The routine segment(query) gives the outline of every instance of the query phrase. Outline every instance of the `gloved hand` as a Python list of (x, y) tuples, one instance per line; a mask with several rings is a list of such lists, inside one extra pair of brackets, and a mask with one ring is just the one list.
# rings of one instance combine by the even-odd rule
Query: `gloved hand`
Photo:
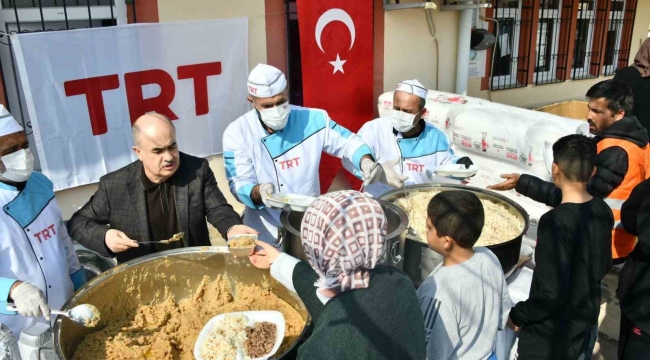
[(399, 174), (394, 170), (394, 166), (398, 164), (400, 160), (399, 158), (379, 164), (367, 159), (362, 162), (361, 167), (364, 179), (364, 187), (376, 182), (381, 182), (389, 185), (393, 187), (402, 187), (408, 178)]
[(370, 184), (380, 181), (383, 174), (383, 170), (379, 164), (373, 161), (365, 158), (362, 162), (360, 167), (362, 172), (364, 182), (362, 187), (365, 187)]
[(267, 207), (271, 207), (271, 206), (268, 201), (269, 197), (276, 192), (275, 185), (272, 183), (268, 182), (260, 185), (259, 190), (262, 202)]
[(408, 176), (404, 176), (396, 172), (393, 168), (400, 162), (399, 158), (393, 160), (385, 162), (380, 165), (383, 170), (384, 174), (383, 182), (387, 184), (392, 187), (399, 188), (403, 187), (405, 183), (409, 178)]
[(456, 164), (460, 164), (465, 165), (465, 168), (468, 169), (473, 164), (472, 160), (468, 157), (463, 157), (459, 159), (458, 159), (456, 163)]
[(45, 317), (49, 322), (50, 318), (50, 309), (41, 290), (35, 286), (24, 282), (11, 291), (10, 297), (11, 297), (20, 315), (31, 317)]

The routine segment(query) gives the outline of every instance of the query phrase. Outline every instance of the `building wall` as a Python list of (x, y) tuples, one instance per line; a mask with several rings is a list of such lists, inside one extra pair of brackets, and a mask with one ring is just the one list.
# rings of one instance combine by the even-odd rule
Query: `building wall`
[(265, 63), (267, 59), (266, 34), (265, 28), (266, 24), (265, 17), (265, 4), (264, 0), (239, 0), (235, 1), (229, 0), (158, 0), (159, 20), (162, 22), (188, 21), (227, 18), (249, 17), (249, 68), (251, 69), (259, 63)]
[[(392, 91), (400, 80), (416, 78), (430, 89), (436, 89), (436, 58), (435, 43), (430, 33), (423, 9), (385, 11), (384, 91)], [(490, 96), (492, 101), (520, 107), (529, 107), (583, 97), (587, 90), (594, 84), (605, 79), (601, 77), (596, 79), (572, 81), (562, 83), (536, 86), (532, 85), (525, 88), (491, 92), (481, 90), (481, 78), (469, 79), (468, 95), (488, 99)], [(458, 34), (458, 12), (454, 11), (445, 12), (438, 9), (432, 12), (439, 46), (438, 54), (440, 63), (438, 89), (442, 91), (453, 92), (455, 87), (456, 62)], [(650, 1), (638, 1), (631, 51), (635, 55), (641, 43), (648, 35), (648, 28), (650, 24)], [(420, 0), (401, 0), (402, 4), (420, 2)], [(440, 6), (443, 0), (434, 1)]]
[[(440, 66), (438, 86), (441, 91), (453, 92), (454, 89), (456, 62), (458, 16), (456, 12), (449, 12), (433, 11), (433, 16), (439, 48), (438, 57), (440, 63), (436, 65), (436, 51), (434, 39), (431, 35), (423, 9), (405, 9), (405, 10), (384, 11), (384, 91), (393, 91), (398, 82), (408, 79), (417, 79), (430, 89), (436, 89), (436, 66)], [(400, 2), (404, 4), (420, 1), (405, 0)]]

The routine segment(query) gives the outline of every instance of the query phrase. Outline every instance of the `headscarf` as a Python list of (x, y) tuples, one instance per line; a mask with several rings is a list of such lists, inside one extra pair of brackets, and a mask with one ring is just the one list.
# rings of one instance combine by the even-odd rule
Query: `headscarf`
[(383, 210), (377, 201), (356, 191), (347, 190), (325, 194), (316, 199), (306, 211), (301, 224), (301, 237), (304, 250), (311, 266), (320, 277), (315, 284), (321, 294), (332, 293), (336, 294), (353, 289), (368, 288), (372, 270), (384, 259), (387, 230), (387, 220)]
[(645, 78), (650, 76), (650, 38), (647, 38), (642, 44), (637, 53), (635, 57), (633, 66), (641, 73), (641, 77)]

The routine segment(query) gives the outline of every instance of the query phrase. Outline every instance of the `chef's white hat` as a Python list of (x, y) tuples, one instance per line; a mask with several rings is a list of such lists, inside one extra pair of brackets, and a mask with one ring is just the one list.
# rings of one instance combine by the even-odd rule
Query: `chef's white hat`
[(272, 97), (279, 94), (286, 89), (287, 85), (286, 78), (282, 71), (272, 66), (265, 64), (258, 64), (251, 72), (248, 78), (248, 93), (253, 96), (263, 98)]
[(419, 81), (414, 79), (415, 80), (409, 80), (403, 81), (399, 83), (396, 90), (405, 92), (416, 95), (421, 98), (426, 99), (428, 91)]
[(0, 136), (4, 136), (10, 134), (23, 131), (23, 129), (10, 113), (7, 110), (4, 106), (0, 104)]

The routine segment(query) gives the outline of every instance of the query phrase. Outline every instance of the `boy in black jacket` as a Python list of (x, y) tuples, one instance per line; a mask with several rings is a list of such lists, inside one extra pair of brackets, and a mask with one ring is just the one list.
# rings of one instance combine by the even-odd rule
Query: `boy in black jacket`
[(611, 267), (611, 230), (614, 224), (612, 212), (602, 198), (592, 197), (587, 191), (587, 183), (595, 171), (596, 155), (596, 144), (585, 136), (571, 135), (560, 139), (553, 146), (554, 162), (552, 168), (553, 181), (562, 192), (561, 203), (542, 217), (539, 222), (538, 241), (535, 254), (536, 266), (533, 276), (529, 299), (516, 305), (510, 312), (510, 325), (514, 328), (520, 328), (518, 351), (520, 360), (529, 359), (567, 360), (590, 359), (597, 336), (598, 318), (601, 296), (600, 283)]
[(619, 340), (619, 360), (642, 359), (650, 356), (650, 180), (646, 180), (637, 186), (633, 191), (630, 197), (622, 206), (621, 222), (628, 233), (638, 236), (638, 242), (625, 264), (619, 278), (619, 287), (616, 294), (620, 300), (621, 312), (621, 322)]

